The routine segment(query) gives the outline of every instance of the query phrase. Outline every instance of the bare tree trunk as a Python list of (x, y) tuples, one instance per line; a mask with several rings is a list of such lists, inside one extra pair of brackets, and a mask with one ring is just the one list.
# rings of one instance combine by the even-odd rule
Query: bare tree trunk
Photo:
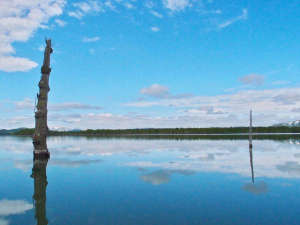
[(44, 61), (41, 70), (42, 75), (39, 84), (39, 93), (37, 96), (38, 101), (36, 106), (35, 119), (35, 131), (33, 136), (34, 154), (34, 158), (49, 158), (49, 153), (47, 147), (46, 139), (48, 134), (47, 117), (47, 112), (48, 92), (50, 91), (49, 84), (49, 78), (51, 70), (50, 65), (50, 55), (53, 51), (51, 47), (51, 39), (46, 40), (46, 45), (44, 53)]
[(249, 132), (249, 147), (252, 148), (253, 147), (252, 142), (252, 110), (250, 110), (250, 117)]

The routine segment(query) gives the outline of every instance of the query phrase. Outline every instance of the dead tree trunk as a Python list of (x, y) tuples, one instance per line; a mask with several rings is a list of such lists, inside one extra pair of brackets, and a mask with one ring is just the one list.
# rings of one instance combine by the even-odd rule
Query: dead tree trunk
[(37, 102), (35, 114), (35, 131), (33, 136), (34, 154), (34, 158), (49, 158), (49, 153), (47, 147), (46, 139), (48, 134), (47, 117), (47, 112), (48, 92), (50, 91), (49, 84), (49, 78), (51, 70), (50, 65), (50, 55), (53, 51), (51, 47), (51, 39), (46, 40), (46, 45), (44, 53), (44, 59), (43, 64), (41, 68), (41, 75), (42, 73), (41, 79), (38, 85), (39, 87), (39, 92), (37, 95), (38, 102)]

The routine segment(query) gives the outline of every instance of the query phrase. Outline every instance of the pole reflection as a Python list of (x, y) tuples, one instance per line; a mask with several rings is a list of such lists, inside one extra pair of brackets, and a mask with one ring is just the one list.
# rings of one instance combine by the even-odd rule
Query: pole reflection
[(253, 153), (252, 148), (253, 150), (252, 141), (252, 137), (251, 140), (251, 145), (250, 142), (250, 138), (249, 141), (249, 148), (250, 162), (251, 171), (252, 183), (254, 183), (254, 175), (253, 160)]
[(33, 197), (35, 209), (35, 218), (37, 223), (35, 224), (40, 225), (47, 225), (48, 221), (46, 215), (46, 190), (48, 182), (47, 181), (47, 175), (46, 171), (48, 160), (49, 159), (34, 159), (33, 163), (32, 174), (31, 176), (34, 180), (34, 192)]
[(250, 110), (250, 119), (249, 123), (250, 121), (249, 126), (249, 148), (250, 162), (251, 172), (252, 182), (254, 185), (254, 176), (253, 161), (253, 155), (252, 151), (253, 147), (252, 140), (253, 139), (252, 136), (252, 110)]

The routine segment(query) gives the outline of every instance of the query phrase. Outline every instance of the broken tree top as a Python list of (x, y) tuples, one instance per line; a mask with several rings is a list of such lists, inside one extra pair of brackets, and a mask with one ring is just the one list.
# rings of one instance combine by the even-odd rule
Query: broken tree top
[(53, 51), (52, 47), (51, 46), (51, 39), (46, 39), (46, 47), (44, 53), (44, 60), (43, 65), (41, 69), (41, 72), (44, 74), (49, 74), (51, 72), (50, 63), (50, 55)]

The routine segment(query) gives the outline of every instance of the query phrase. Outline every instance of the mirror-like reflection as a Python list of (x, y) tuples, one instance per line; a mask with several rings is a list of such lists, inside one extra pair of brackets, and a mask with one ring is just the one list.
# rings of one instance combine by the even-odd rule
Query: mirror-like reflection
[(251, 130), (250, 128), (249, 143), (249, 155), (250, 161), (251, 179), (252, 183), (248, 183), (243, 186), (243, 190), (255, 194), (259, 194), (266, 193), (268, 192), (268, 188), (266, 183), (264, 181), (260, 181), (255, 183), (254, 171), (253, 160), (253, 150), (252, 135)]
[[(34, 151), (33, 156), (33, 165), (31, 177), (34, 179), (34, 191), (33, 198), (34, 202), (35, 214), (36, 224), (39, 225), (47, 225), (48, 223), (47, 217), (46, 214), (46, 191), (48, 183), (47, 178), (47, 166), (49, 157), (49, 153), (47, 147), (47, 139), (46, 135), (43, 135), (43, 137), (39, 137), (39, 139), (37, 139), (33, 138)], [(39, 140), (38, 144), (34, 141)], [(47, 126), (47, 121), (41, 121), (46, 123)]]
[(35, 217), (37, 224), (38, 225), (47, 225), (48, 223), (47, 217), (46, 214), (46, 191), (48, 182), (47, 181), (47, 172), (46, 172), (48, 160), (46, 159), (35, 159), (33, 163), (32, 174), (31, 176), (34, 180), (34, 192), (33, 196), (35, 209)]
[(251, 172), (252, 182), (254, 185), (254, 176), (253, 161), (253, 156), (252, 149), (253, 151), (253, 146), (252, 139), (253, 141), (252, 134), (252, 110), (250, 110), (250, 117), (249, 132), (249, 148), (250, 160)]
[[(10, 225), (29, 224), (45, 225), (50, 224), (61, 225), (66, 224), (79, 225), (86, 224), (95, 225), (100, 223), (108, 225), (120, 224), (124, 225), (183, 224), (195, 225), (200, 224), (212, 225), (227, 224), (258, 224), (267, 225), (300, 224), (299, 210), (296, 206), (300, 204), (300, 199), (295, 196), (300, 196), (300, 175), (299, 171), (300, 159), (300, 146), (298, 141), (253, 140), (252, 149), (249, 140), (166, 140), (104, 139), (77, 137), (49, 137), (47, 143), (52, 156), (51, 160), (32, 160), (32, 144), (30, 138), (20, 137), (0, 137), (1, 146), (0, 151), (0, 224)], [(33, 179), (29, 178), (30, 173)]]
[(249, 147), (250, 163), (251, 171), (252, 183), (254, 183), (254, 175), (253, 160), (253, 147), (252, 140), (252, 136), (250, 133), (249, 140)]

